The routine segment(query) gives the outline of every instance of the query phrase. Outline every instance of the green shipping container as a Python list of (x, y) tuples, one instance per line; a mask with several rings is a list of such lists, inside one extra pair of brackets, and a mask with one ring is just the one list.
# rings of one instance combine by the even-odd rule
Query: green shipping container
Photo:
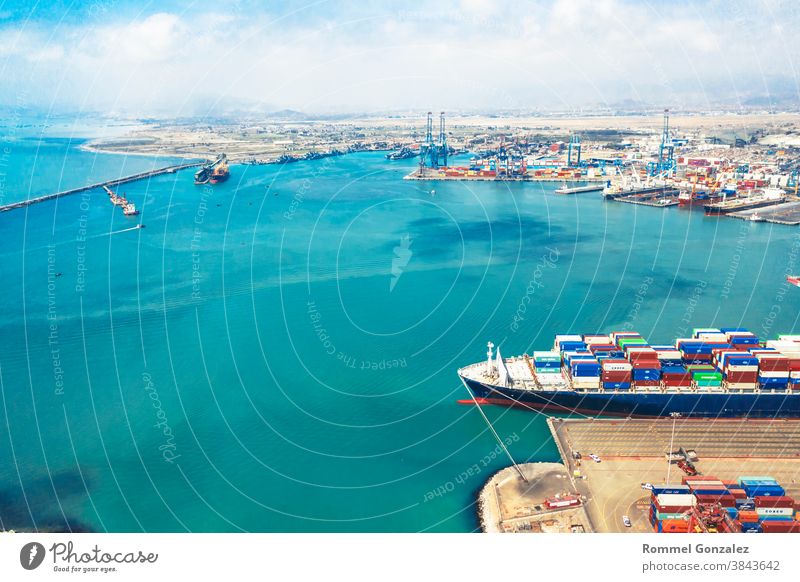
[(696, 372), (691, 375), (694, 380), (700, 380), (707, 381), (705, 380), (722, 381), (722, 376), (720, 373), (706, 372)]

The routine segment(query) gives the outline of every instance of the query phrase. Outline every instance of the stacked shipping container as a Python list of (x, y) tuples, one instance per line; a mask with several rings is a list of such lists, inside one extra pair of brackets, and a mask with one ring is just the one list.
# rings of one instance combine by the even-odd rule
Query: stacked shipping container
[(722, 481), (712, 476), (686, 476), (681, 485), (658, 485), (652, 488), (649, 520), (655, 531), (661, 533), (691, 533), (703, 531), (715, 532), (778, 533), (800, 533), (798, 505), (773, 478), (768, 476), (742, 477), (736, 481)]
[[(639, 333), (630, 331), (591, 335), (563, 334), (556, 336), (552, 352), (534, 352), (533, 363), (536, 376), (543, 384), (567, 381), (575, 389), (628, 390), (632, 388), (650, 390), (720, 390), (724, 388), (743, 391), (753, 390), (782, 391), (788, 388), (800, 390), (800, 335), (783, 335), (762, 345), (757, 336), (743, 328), (696, 328), (690, 338), (678, 338), (674, 345), (650, 345)], [(547, 378), (551, 373), (559, 376)]]

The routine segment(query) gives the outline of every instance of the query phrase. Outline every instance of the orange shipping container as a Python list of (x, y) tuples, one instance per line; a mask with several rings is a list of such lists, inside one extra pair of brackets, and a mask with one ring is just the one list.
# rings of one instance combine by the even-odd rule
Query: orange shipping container
[(756, 511), (738, 511), (738, 517), (739, 521), (744, 522), (750, 523), (758, 521), (758, 515)]

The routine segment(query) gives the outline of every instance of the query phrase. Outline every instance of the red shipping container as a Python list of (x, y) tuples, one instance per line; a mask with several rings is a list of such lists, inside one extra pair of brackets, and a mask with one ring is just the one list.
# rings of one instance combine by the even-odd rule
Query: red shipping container
[(695, 476), (684, 476), (682, 479), (682, 484), (689, 484), (694, 481), (719, 481), (715, 476), (707, 475), (697, 475)]
[(761, 523), (762, 531), (764, 533), (800, 533), (800, 522), (796, 521), (766, 520)]
[(632, 367), (635, 369), (661, 369), (661, 364), (657, 357), (654, 358), (650, 357), (645, 358), (639, 357), (631, 360)]
[(603, 382), (631, 382), (631, 376), (630, 372), (603, 372), (601, 375)]
[(662, 379), (666, 381), (670, 381), (691, 382), (692, 378), (691, 374), (679, 373), (681, 374), (662, 374)]
[(715, 495), (704, 494), (702, 495), (696, 495), (697, 503), (713, 505), (718, 503), (724, 507), (735, 507), (735, 498), (731, 495), (727, 494)]
[(788, 496), (778, 497), (768, 497), (758, 496), (754, 498), (756, 507), (773, 508), (794, 508), (794, 499)]
[(734, 496), (735, 499), (744, 499), (748, 498), (746, 493), (743, 489), (735, 488), (729, 488), (729, 493)]
[(634, 380), (634, 384), (639, 387), (657, 387), (661, 385), (660, 380)]
[(800, 371), (800, 359), (789, 359), (789, 367), (790, 371)]
[(754, 383), (758, 381), (758, 372), (728, 372), (726, 376), (726, 381), (733, 383)]
[(759, 362), (759, 369), (762, 371), (789, 371), (789, 359), (782, 357), (762, 357)]
[(684, 357), (689, 360), (700, 362), (711, 362), (712, 358), (711, 354), (684, 354)]

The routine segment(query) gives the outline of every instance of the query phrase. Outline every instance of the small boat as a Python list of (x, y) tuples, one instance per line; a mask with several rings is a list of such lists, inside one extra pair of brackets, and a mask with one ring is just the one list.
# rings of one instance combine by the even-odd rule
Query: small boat
[(746, 219), (753, 222), (763, 222), (766, 220), (765, 219), (756, 213), (753, 213)]
[(800, 287), (800, 276), (787, 276), (786, 279), (789, 283), (798, 287)]

